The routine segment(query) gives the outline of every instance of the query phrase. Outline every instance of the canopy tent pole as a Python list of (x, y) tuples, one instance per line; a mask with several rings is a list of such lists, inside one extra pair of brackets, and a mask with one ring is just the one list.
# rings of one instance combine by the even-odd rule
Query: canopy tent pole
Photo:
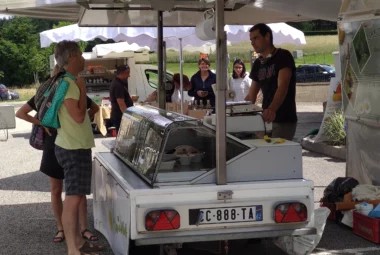
[(226, 84), (227, 82), (225, 73), (227, 69), (226, 62), (227, 53), (226, 38), (226, 34), (224, 30), (224, 0), (216, 0), (216, 68), (216, 100), (216, 171), (216, 181), (218, 185), (225, 185), (227, 180), (226, 175), (226, 110), (225, 106), (226, 98)]
[(163, 42), (163, 13), (162, 11), (158, 11), (157, 16), (158, 16), (157, 33), (157, 38), (158, 50), (157, 48), (158, 56), (158, 86), (157, 90), (158, 92), (158, 104), (159, 108), (164, 109), (166, 109), (166, 95), (165, 90), (164, 69), (164, 54), (163, 49), (164, 51)]
[(167, 54), (166, 49), (167, 51), (166, 45), (166, 41), (164, 41), (162, 42), (163, 54), (163, 81), (165, 92), (165, 107), (166, 105), (166, 82), (167, 80), (166, 73), (167, 67), (166, 69)]
[(179, 38), (179, 51), (180, 69), (180, 91), (181, 97), (180, 101), (181, 105), (181, 114), (183, 114), (183, 104), (184, 100), (183, 91), (183, 53), (182, 42), (182, 38)]

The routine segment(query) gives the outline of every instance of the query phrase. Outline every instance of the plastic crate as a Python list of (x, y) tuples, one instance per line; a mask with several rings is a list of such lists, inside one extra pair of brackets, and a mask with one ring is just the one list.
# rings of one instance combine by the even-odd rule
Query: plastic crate
[(380, 226), (380, 219), (372, 218), (358, 212), (354, 211), (353, 214), (353, 229), (354, 233), (368, 240), (378, 244), (380, 243), (380, 236), (379, 232)]

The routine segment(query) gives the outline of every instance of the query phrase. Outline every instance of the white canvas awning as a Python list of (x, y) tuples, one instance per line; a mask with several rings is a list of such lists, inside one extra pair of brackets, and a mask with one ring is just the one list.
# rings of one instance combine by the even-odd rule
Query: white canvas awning
[(125, 42), (119, 42), (121, 43), (104, 44), (100, 44), (93, 47), (92, 51), (93, 57), (102, 57), (106, 56), (111, 53), (117, 53), (115, 54), (131, 51), (146, 50), (150, 50), (150, 48), (148, 47), (141, 47), (138, 45), (134, 43), (133, 44), (129, 44)]
[[(159, 0), (151, 1), (153, 0), (141, 1), (135, 0), (127, 1), (131, 7), (138, 8), (142, 4), (130, 4), (133, 3), (147, 3), (148, 10), (131, 10), (125, 11), (125, 7), (128, 3), (116, 3), (112, 0), (97, 0), (94, 5), (94, 1), (70, 0), (2, 0), (0, 3), (0, 14), (27, 16), (44, 19), (65, 20), (79, 22), (81, 26), (156, 26), (157, 20), (157, 11), (148, 8), (158, 8), (155, 4), (160, 2)], [(333, 20), (337, 20), (340, 6), (342, 0), (259, 0), (251, 1), (243, 7), (239, 6), (240, 3), (247, 3), (247, 0), (231, 0), (226, 2), (228, 6), (234, 6), (234, 10), (226, 8), (225, 17), (226, 24), (239, 25), (261, 23), (272, 23), (290, 21), (299, 21), (316, 19)], [(203, 12), (188, 11), (186, 6), (180, 6), (184, 11), (164, 12), (164, 26), (195, 26), (203, 17)], [(78, 5), (76, 1), (86, 4), (91, 3), (92, 10), (86, 10)], [(166, 0), (161, 3), (174, 3), (178, 0)], [(191, 1), (201, 6), (205, 1)], [(114, 8), (112, 10), (104, 10), (105, 6)]]
[[(105, 41), (111, 39), (117, 42), (125, 41), (129, 44), (134, 44), (143, 47), (147, 47), (152, 50), (156, 50), (157, 44), (157, 29), (152, 27), (80, 27), (76, 24), (49, 30), (40, 33), (40, 41), (41, 47), (47, 47), (53, 43), (59, 42), (63, 40), (82, 41), (88, 41), (99, 38)], [(202, 41), (196, 36), (194, 27), (166, 27), (164, 30), (164, 37), (167, 45), (167, 49), (172, 49), (179, 50), (179, 43), (178, 38), (183, 38), (183, 46), (185, 51), (200, 51), (205, 52), (205, 48), (215, 50), (215, 41)], [(273, 29), (274, 41), (275, 44), (289, 43), (299, 45), (307, 43), (303, 32), (290, 26), (285, 23), (268, 24)], [(248, 31), (252, 25), (245, 26), (239, 25), (228, 25), (224, 27), (227, 34), (227, 40), (231, 43), (238, 43), (249, 40)]]

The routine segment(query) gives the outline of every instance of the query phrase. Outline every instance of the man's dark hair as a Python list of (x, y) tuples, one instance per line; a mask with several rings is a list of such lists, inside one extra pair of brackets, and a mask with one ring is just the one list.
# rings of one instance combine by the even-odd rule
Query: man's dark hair
[(130, 69), (128, 65), (126, 64), (124, 65), (119, 66), (116, 68), (116, 72), (114, 72), (118, 75), (125, 71), (126, 70)]
[(270, 35), (270, 39), (272, 46), (273, 44), (273, 33), (270, 27), (267, 25), (263, 23), (260, 23), (255, 25), (248, 31), (251, 32), (252, 32), (256, 30), (259, 30), (260, 33), (264, 38), (268, 32)]

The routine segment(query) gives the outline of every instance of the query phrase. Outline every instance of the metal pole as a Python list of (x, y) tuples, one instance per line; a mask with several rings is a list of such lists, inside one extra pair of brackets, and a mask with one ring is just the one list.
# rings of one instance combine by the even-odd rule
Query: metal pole
[(249, 60), (250, 58), (250, 64), (252, 70), (252, 68), (254, 59), (253, 55), (253, 51), (251, 49), (249, 52), (250, 56)]
[(183, 114), (183, 101), (184, 103), (183, 96), (183, 55), (182, 42), (182, 38), (179, 38), (180, 48), (179, 56), (180, 60), (180, 87), (181, 101), (180, 99), (181, 107), (181, 114)]
[[(162, 47), (163, 49), (163, 74), (162, 72), (163, 78), (162, 77), (163, 81), (163, 84), (166, 85), (166, 80), (167, 82), (166, 75), (166, 63), (167, 59), (166, 48), (166, 41), (163, 41)], [(166, 104), (166, 86), (164, 86), (165, 90), (165, 106)]]
[(164, 68), (163, 63), (164, 65), (163, 42), (163, 12), (159, 10), (157, 14), (158, 18), (157, 30), (158, 52), (158, 89), (157, 87), (158, 95), (158, 104), (159, 108), (164, 109), (166, 108), (166, 94), (165, 87), (164, 72)]
[(227, 53), (226, 38), (226, 34), (224, 31), (224, 0), (216, 0), (216, 13), (215, 11), (216, 19), (216, 62), (216, 82), (217, 80), (216, 89), (216, 177), (218, 185), (226, 185), (226, 110), (225, 106), (226, 98), (226, 84), (227, 82), (225, 73), (227, 69), (226, 62)]

